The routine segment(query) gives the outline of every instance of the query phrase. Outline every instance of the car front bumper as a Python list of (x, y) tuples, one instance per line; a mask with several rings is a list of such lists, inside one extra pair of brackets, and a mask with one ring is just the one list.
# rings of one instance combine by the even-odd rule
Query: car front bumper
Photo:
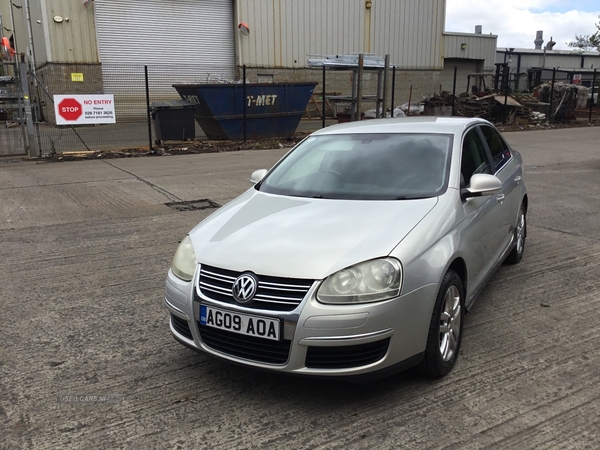
[[(194, 287), (198, 279), (188, 282), (179, 279), (169, 271), (165, 285), (165, 304), (171, 316), (170, 329), (176, 339), (190, 348), (233, 362), (258, 368), (304, 375), (335, 376), (359, 376), (396, 367), (402, 368), (417, 362), (425, 347), (433, 308), (439, 285), (430, 284), (388, 301), (356, 305), (325, 305), (316, 301), (316, 291), (320, 282), (315, 282), (301, 303), (293, 311), (285, 312), (249, 309), (242, 306), (221, 303), (198, 294)], [(283, 323), (281, 342), (274, 342), (259, 338), (252, 338), (225, 331), (218, 331), (199, 324), (200, 303), (224, 310), (279, 319)]]

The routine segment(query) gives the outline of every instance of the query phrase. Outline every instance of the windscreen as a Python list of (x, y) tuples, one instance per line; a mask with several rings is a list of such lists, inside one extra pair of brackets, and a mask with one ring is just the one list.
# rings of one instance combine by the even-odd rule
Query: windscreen
[(357, 134), (312, 136), (305, 140), (283, 159), (256, 188), (263, 192), (292, 196), (314, 198), (372, 200), (399, 200), (434, 197), (446, 191), (448, 181), (452, 136), (443, 134), (394, 134)]

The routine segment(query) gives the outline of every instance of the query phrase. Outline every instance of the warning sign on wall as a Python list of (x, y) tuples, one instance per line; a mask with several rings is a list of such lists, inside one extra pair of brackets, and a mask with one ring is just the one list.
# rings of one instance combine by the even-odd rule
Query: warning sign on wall
[(99, 124), (116, 123), (114, 100), (113, 95), (108, 94), (104, 95), (54, 95), (54, 100), (56, 119), (57, 125), (70, 125)]

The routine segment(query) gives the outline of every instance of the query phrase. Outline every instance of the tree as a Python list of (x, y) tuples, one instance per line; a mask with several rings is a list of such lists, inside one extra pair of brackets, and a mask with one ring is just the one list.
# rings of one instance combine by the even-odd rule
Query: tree
[(600, 21), (595, 26), (597, 30), (594, 34), (588, 35), (575, 35), (575, 40), (567, 43), (568, 46), (574, 48), (579, 49), (582, 51), (588, 51), (593, 50), (600, 51)]

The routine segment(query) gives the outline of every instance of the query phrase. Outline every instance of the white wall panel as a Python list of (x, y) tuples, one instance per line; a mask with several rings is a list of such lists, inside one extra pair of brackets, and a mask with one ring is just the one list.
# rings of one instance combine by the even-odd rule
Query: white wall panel
[(250, 28), (250, 36), (244, 36), (237, 32), (238, 50), (238, 64), (254, 67), (294, 68), (306, 66), (307, 55), (314, 54), (329, 55), (364, 52), (383, 56), (390, 53), (391, 62), (403, 69), (443, 69), (443, 39), (445, 0), (372, 0), (372, 8), (366, 8), (366, 0), (237, 0), (236, 22), (245, 22)]
[(372, 45), (371, 52), (381, 55), (390, 54), (391, 63), (402, 69), (433, 69), (440, 70), (443, 66), (443, 36), (445, 16), (445, 0), (373, 0), (373, 6), (371, 31), (372, 39)]
[[(444, 33), (444, 58), (453, 58), (481, 60), (485, 61), (484, 71), (493, 71), (495, 68), (495, 64), (497, 41), (497, 36), (492, 35), (457, 33)], [(466, 48), (462, 49), (462, 44), (466, 44)]]
[[(93, 7), (86, 8), (81, 1), (47, 0), (41, 0), (41, 11), (45, 11), (45, 19), (47, 28), (48, 60), (52, 62), (67, 63), (99, 63), (95, 28)], [(62, 22), (58, 23), (53, 20), (56, 15), (63, 18)], [(32, 21), (41, 30), (41, 26), (37, 24), (37, 18), (32, 16)], [(36, 54), (38, 49), (36, 40)]]
[(363, 0), (237, 0), (237, 21), (247, 24), (250, 29), (250, 34), (245, 36), (238, 32), (238, 64), (256, 67), (306, 67), (307, 54), (337, 54), (363, 51), (361, 44)]
[(584, 68), (592, 69), (594, 68), (598, 69), (598, 73), (600, 74), (600, 54), (599, 54), (595, 56), (585, 56), (584, 61)]
[[(545, 67), (550, 67), (573, 68), (579, 68), (580, 66), (581, 60), (580, 56), (571, 57), (570, 55), (553, 55), (547, 54), (545, 58)], [(543, 57), (539, 59), (542, 61)]]

